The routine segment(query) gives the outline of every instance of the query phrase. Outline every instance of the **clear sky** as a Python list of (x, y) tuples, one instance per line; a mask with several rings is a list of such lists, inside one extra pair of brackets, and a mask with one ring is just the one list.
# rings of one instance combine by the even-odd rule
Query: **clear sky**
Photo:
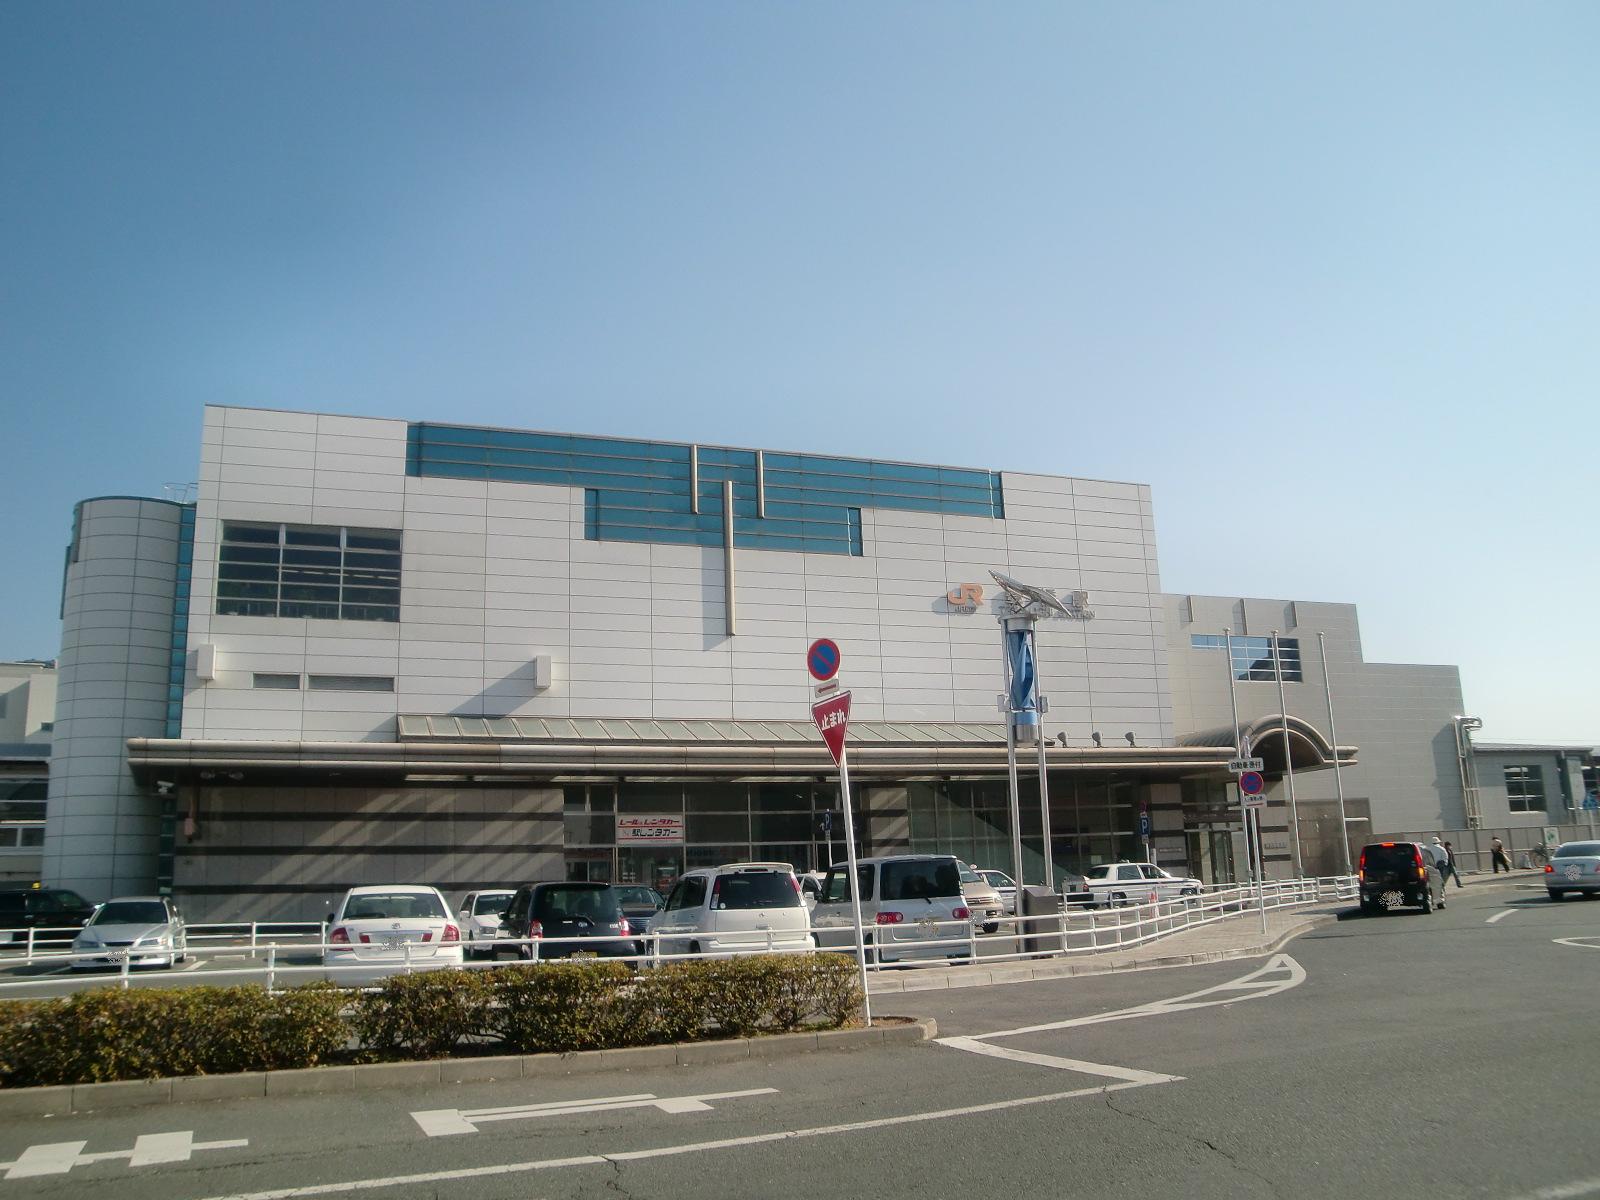
[(1486, 739), (1600, 741), (1595, 415), (1600, 371), (1600, 4), (1584, 3), (757, 3), (14, 3), (0, 5), (0, 430), (5, 440), (1, 658), (55, 655), (62, 553), (75, 500), (97, 494), (152, 494), (195, 477), (202, 403), (215, 402), (799, 449), (1140, 481), (1153, 484), (1165, 589), (1358, 603), (1370, 660), (1456, 663)]

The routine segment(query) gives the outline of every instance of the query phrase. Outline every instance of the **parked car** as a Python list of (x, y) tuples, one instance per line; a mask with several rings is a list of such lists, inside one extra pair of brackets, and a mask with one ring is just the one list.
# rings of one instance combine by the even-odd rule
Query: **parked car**
[(336, 969), (328, 976), (336, 983), (351, 985), (371, 983), (402, 969), (420, 970), (460, 967), (464, 958), (459, 925), (440, 891), (432, 887), (415, 885), (376, 885), (351, 888), (329, 915), (323, 966)]
[(631, 934), (636, 936), (648, 933), (665, 904), (665, 898), (653, 888), (636, 884), (620, 884), (615, 886), (623, 913), (628, 922)]
[(34, 943), (64, 945), (74, 941), (78, 931), (94, 912), (94, 906), (75, 892), (66, 889), (29, 887), (0, 890), (0, 944), (27, 941), (29, 928), (35, 930)]
[[(858, 863), (858, 877), (868, 956), (882, 963), (934, 958), (962, 959), (968, 957), (971, 912), (963, 895), (958, 860), (948, 855), (904, 855), (862, 859)], [(822, 896), (811, 916), (818, 945), (827, 948), (854, 948), (854, 926), (847, 866), (837, 864), (826, 876)]]
[(466, 958), (493, 958), (496, 936), (501, 928), (502, 916), (515, 893), (510, 889), (470, 891), (461, 900), (457, 907), (464, 940), (463, 952)]
[(1099, 901), (1089, 887), (1087, 878), (1083, 875), (1069, 872), (1060, 879), (1060, 891), (1063, 910), (1070, 907), (1093, 907)]
[(992, 869), (974, 868), (977, 874), (983, 878), (999, 895), (1007, 915), (1015, 915), (1017, 904), (1017, 888), (1014, 880), (1004, 872)]
[(980, 927), (982, 932), (992, 934), (998, 930), (1000, 919), (1006, 910), (1000, 893), (974, 869), (958, 860), (962, 894), (970, 911), (973, 924)]
[(1600, 891), (1600, 841), (1580, 841), (1560, 844), (1544, 869), (1547, 892), (1552, 901), (1561, 901), (1568, 892), (1582, 895), (1586, 899), (1594, 898)]
[(74, 958), (71, 963), (72, 970), (90, 970), (110, 967), (119, 969), (125, 961), (131, 966), (169, 967), (186, 959), (186, 931), (181, 915), (168, 898), (155, 896), (113, 898), (96, 908), (72, 943), (74, 954), (92, 956)]
[(812, 949), (809, 914), (801, 896), (801, 888), (790, 864), (750, 862), (688, 871), (677, 880), (654, 927), (661, 936), (659, 947), (662, 954), (723, 955), (764, 951), (789, 952)]
[(502, 928), (502, 941), (496, 945), (496, 957), (507, 950), (527, 960), (588, 956), (637, 958), (646, 952), (644, 944), (631, 938), (631, 926), (623, 911), (617, 890), (607, 883), (570, 881), (529, 883), (517, 889), (506, 912)]
[(1093, 867), (1084, 874), (1085, 888), (1095, 904), (1100, 906), (1149, 903), (1152, 899), (1163, 901), (1183, 897), (1200, 895), (1203, 887), (1200, 881), (1190, 877), (1174, 875), (1150, 863), (1121, 862)]
[(1424, 913), (1430, 913), (1443, 904), (1443, 874), (1434, 867), (1433, 854), (1419, 842), (1383, 842), (1365, 845), (1359, 853), (1358, 872), (1361, 910), (1369, 914), (1383, 912), (1403, 904), (1416, 906)]

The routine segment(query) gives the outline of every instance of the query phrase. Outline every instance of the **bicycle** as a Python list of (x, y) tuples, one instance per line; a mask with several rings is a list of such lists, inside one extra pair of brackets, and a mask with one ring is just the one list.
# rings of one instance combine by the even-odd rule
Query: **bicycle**
[(1550, 862), (1551, 856), (1550, 848), (1541, 841), (1525, 854), (1525, 862), (1527, 866), (1534, 868), (1542, 868)]

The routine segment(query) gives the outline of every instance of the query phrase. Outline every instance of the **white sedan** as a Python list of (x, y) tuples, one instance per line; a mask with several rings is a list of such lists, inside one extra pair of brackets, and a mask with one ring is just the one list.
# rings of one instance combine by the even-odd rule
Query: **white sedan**
[(351, 888), (330, 915), (322, 961), (332, 982), (361, 986), (402, 971), (460, 967), (464, 963), (460, 927), (440, 892), (433, 887), (409, 885), (382, 885)]
[(463, 897), (458, 906), (464, 940), (464, 953), (467, 958), (493, 958), (495, 940), (502, 927), (502, 915), (509, 906), (514, 894), (513, 889), (471, 891)]
[(1094, 904), (1102, 906), (1147, 903), (1201, 895), (1203, 883), (1191, 877), (1174, 875), (1152, 864), (1122, 862), (1092, 867), (1084, 873), (1085, 886)]

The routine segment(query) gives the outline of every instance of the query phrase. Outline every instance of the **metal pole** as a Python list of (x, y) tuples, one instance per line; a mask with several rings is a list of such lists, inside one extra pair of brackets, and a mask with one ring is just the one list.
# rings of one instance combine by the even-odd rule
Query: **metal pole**
[(1331, 689), (1331, 679), (1328, 671), (1324, 633), (1318, 632), (1319, 652), (1324, 680), (1330, 730), (1334, 759), (1334, 767), (1338, 804), (1341, 857), (1344, 875), (1350, 875), (1351, 867), (1345, 799), (1342, 783), (1339, 751)]
[(862, 915), (851, 797), (846, 749), (841, 747), (838, 768), (845, 833), (849, 885), (855, 933), (855, 947), (863, 993), (864, 1018), (869, 1028), (872, 1021), (864, 948), (864, 929)]
[(1014, 718), (1011, 692), (1012, 686), (1007, 621), (1003, 616), (1000, 620), (1002, 660), (1002, 681), (1003, 685), (1002, 708), (1006, 724), (1009, 813), (1011, 826), (1013, 873), (1017, 888), (1017, 916), (1022, 914), (1023, 863), (1020, 824), (1020, 805)]
[[(1262, 931), (1266, 932), (1266, 924), (1263, 887), (1264, 859), (1261, 853), (1259, 818), (1252, 824), (1252, 811), (1246, 807), (1244, 793), (1237, 789), (1247, 845), (1247, 868), (1254, 881)], [(1233, 666), (1230, 627), (1224, 627), (1225, 657), (1234, 730), (1234, 744), (1236, 757), (1246, 757), (1240, 727), (1237, 703), (1235, 670)]]
[(1303, 876), (1303, 870), (1292, 759), (1289, 741), (1289, 733), (1278, 634), (1278, 630), (1272, 630), (1270, 635), (1273, 660), (1279, 695), (1289, 813), (1289, 821), (1291, 828), (1291, 848), (1296, 879)]
[[(1039, 724), (1037, 740), (1038, 773), (1041, 814), (1044, 884), (1054, 893), (1056, 889), (1053, 866), (1052, 831), (1049, 809), (1050, 800), (1047, 770), (1046, 740), (1043, 719), (1047, 704), (1040, 683), (1039, 688)], [(1039, 651), (1037, 641), (1037, 624), (1032, 625), (1034, 635), (1034, 657), (1036, 680), (1038, 676)]]

